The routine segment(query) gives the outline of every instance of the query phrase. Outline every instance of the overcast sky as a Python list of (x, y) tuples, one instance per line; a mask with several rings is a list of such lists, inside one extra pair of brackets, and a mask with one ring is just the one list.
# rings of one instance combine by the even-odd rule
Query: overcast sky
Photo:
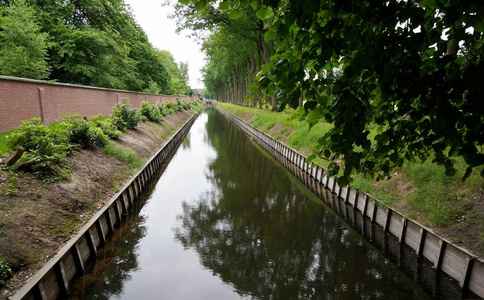
[[(204, 64), (204, 56), (200, 51), (200, 45), (191, 39), (186, 37), (186, 33), (175, 34), (176, 27), (175, 20), (168, 19), (168, 15), (174, 12), (173, 5), (161, 7), (161, 3), (165, 0), (125, 0), (126, 3), (130, 5), (136, 20), (146, 33), (152, 45), (158, 49), (170, 51), (174, 57), (176, 62), (188, 62), (189, 66), (189, 72), (190, 86), (193, 88), (202, 88), (203, 84), (200, 71)], [(172, 3), (176, 3), (176, 0), (171, 0)]]

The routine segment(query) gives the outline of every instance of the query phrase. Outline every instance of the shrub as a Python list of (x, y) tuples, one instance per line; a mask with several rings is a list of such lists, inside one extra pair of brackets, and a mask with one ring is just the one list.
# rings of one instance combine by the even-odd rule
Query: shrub
[(158, 109), (159, 112), (161, 116), (162, 117), (167, 115), (166, 113), (166, 109), (164, 105), (160, 102), (159, 102), (154, 105), (154, 108)]
[(137, 125), (142, 119), (142, 116), (139, 110), (133, 108), (129, 108), (129, 106), (123, 98), (123, 101), (115, 105), (112, 110), (111, 116), (113, 123), (119, 130), (124, 131), (128, 129), (134, 129)]
[(182, 101), (182, 106), (184, 110), (190, 110), (191, 108), (190, 102), (186, 101)]
[(176, 103), (174, 102), (172, 102), (170, 101), (166, 103), (166, 107), (167, 109), (171, 109), (175, 107)]
[(94, 126), (101, 129), (109, 138), (116, 140), (122, 135), (122, 132), (118, 130), (116, 126), (113, 123), (113, 121), (111, 117), (103, 118), (102, 115), (98, 115), (90, 118), (89, 122)]
[(26, 152), (36, 156), (57, 157), (61, 158), (67, 154), (71, 145), (69, 139), (65, 126), (59, 124), (49, 127), (47, 127), (42, 123), (40, 118), (33, 118), (26, 121), (22, 121), (22, 125), (12, 132), (8, 139), (8, 146), (10, 150), (14, 150), (20, 146), (24, 148)]
[(34, 118), (27, 121), (23, 121), (21, 126), (14, 130), (11, 136), (9, 136), (8, 143), (9, 148), (13, 150), (19, 147), (23, 147), (26, 151), (22, 157), (22, 161), (26, 161), (35, 158), (35, 175), (45, 181), (55, 181), (68, 178), (70, 173), (66, 169), (66, 165), (62, 165), (61, 161), (71, 150), (71, 145), (66, 124), (62, 123), (57, 124), (47, 127), (41, 122), (40, 118)]
[(151, 112), (151, 108), (149, 103), (150, 102), (145, 101), (141, 102), (140, 113), (148, 119), (149, 119), (150, 114)]
[(4, 261), (0, 259), (0, 288), (5, 285), (6, 285), (7, 280), (10, 276), (12, 272), (12, 271), (9, 265)]
[(71, 114), (63, 117), (62, 122), (64, 123), (68, 133), (69, 139), (72, 144), (77, 145), (82, 149), (90, 149), (94, 147), (94, 146), (105, 147), (108, 141), (108, 137), (100, 128), (96, 127), (90, 122), (86, 120), (82, 120), (80, 114)]
[(141, 104), (140, 110), (141, 114), (149, 120), (156, 123), (160, 123), (162, 120), (162, 116), (160, 112), (158, 107), (155, 106), (151, 107), (149, 103), (145, 101), (144, 100)]

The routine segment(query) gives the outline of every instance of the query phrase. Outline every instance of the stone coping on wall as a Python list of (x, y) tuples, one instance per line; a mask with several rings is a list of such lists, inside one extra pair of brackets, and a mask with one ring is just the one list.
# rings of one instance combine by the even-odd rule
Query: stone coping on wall
[(184, 95), (173, 95), (155, 94), (136, 91), (123, 90), (119, 89), (104, 88), (104, 87), (89, 86), (77, 84), (63, 83), (52, 81), (39, 80), (33, 79), (16, 77), (0, 75), (0, 80), (14, 81), (21, 82), (32, 83), (46, 85), (62, 86), (64, 87), (77, 88), (90, 89), (106, 91), (126, 93), (131, 93), (144, 95), (165, 96), (181, 97), (186, 98), (190, 98), (190, 96)]

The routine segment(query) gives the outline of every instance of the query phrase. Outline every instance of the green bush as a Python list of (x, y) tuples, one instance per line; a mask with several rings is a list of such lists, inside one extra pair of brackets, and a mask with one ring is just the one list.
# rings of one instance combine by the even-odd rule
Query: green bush
[(158, 107), (155, 106), (151, 107), (149, 103), (145, 101), (144, 100), (141, 104), (140, 110), (141, 114), (149, 120), (156, 123), (160, 123), (162, 120), (162, 116), (160, 112)]
[(182, 106), (184, 110), (190, 110), (191, 108), (190, 102), (186, 101), (182, 101)]
[(4, 261), (0, 259), (0, 288), (6, 285), (7, 280), (10, 276), (12, 272), (12, 271), (9, 265)]
[(113, 121), (111, 117), (103, 118), (102, 115), (98, 115), (90, 118), (89, 122), (94, 126), (101, 129), (109, 138), (116, 140), (122, 135), (122, 132), (118, 130), (116, 126), (113, 123)]
[(144, 101), (142, 103), (141, 101), (140, 113), (148, 119), (150, 119), (149, 118), (151, 111), (151, 107), (149, 103), (150, 102)]
[(22, 125), (12, 132), (8, 139), (8, 146), (10, 150), (15, 150), (20, 146), (24, 148), (26, 152), (35, 156), (56, 157), (60, 159), (67, 154), (71, 146), (65, 126), (61, 124), (57, 124), (48, 128), (42, 123), (40, 118), (33, 118), (26, 121), (22, 121)]
[(20, 160), (25, 161), (36, 158), (35, 169), (35, 175), (45, 181), (55, 181), (68, 178), (70, 173), (66, 170), (66, 166), (61, 164), (61, 160), (71, 151), (71, 146), (66, 123), (60, 123), (47, 127), (41, 122), (40, 118), (33, 118), (27, 121), (23, 121), (21, 126), (14, 130), (8, 139), (8, 146), (12, 151), (22, 146), (26, 151)]
[(142, 122), (142, 116), (138, 109), (130, 108), (125, 99), (122, 102), (118, 103), (113, 107), (112, 111), (111, 116), (113, 123), (119, 130), (124, 131), (128, 129), (134, 129), (141, 120)]
[(80, 114), (71, 114), (66, 116), (62, 118), (62, 123), (64, 123), (67, 130), (70, 142), (74, 145), (78, 146), (82, 149), (90, 149), (95, 146), (104, 147), (107, 145), (108, 140), (108, 136), (104, 134), (103, 129), (96, 127), (90, 122), (86, 120), (82, 120)]
[(166, 107), (160, 102), (157, 103), (152, 107), (155, 108), (159, 111), (161, 117), (163, 117), (167, 115), (166, 112)]
[(166, 108), (169, 109), (171, 109), (175, 107), (176, 105), (176, 103), (174, 102), (168, 101), (166, 104)]

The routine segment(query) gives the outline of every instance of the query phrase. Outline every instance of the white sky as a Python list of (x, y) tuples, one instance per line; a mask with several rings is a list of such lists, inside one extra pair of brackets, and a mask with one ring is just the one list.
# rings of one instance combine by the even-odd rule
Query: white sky
[(125, 0), (125, 2), (131, 6), (135, 19), (146, 33), (152, 45), (161, 50), (167, 50), (171, 52), (175, 59), (176, 63), (182, 62), (188, 62), (189, 66), (189, 76), (191, 88), (204, 88), (200, 70), (204, 64), (204, 56), (199, 49), (201, 47), (193, 40), (186, 37), (186, 33), (182, 32), (179, 35), (175, 33), (176, 27), (176, 20), (168, 19), (168, 15), (174, 12), (173, 4), (178, 0), (171, 0), (172, 5), (162, 7), (161, 4), (164, 0)]

